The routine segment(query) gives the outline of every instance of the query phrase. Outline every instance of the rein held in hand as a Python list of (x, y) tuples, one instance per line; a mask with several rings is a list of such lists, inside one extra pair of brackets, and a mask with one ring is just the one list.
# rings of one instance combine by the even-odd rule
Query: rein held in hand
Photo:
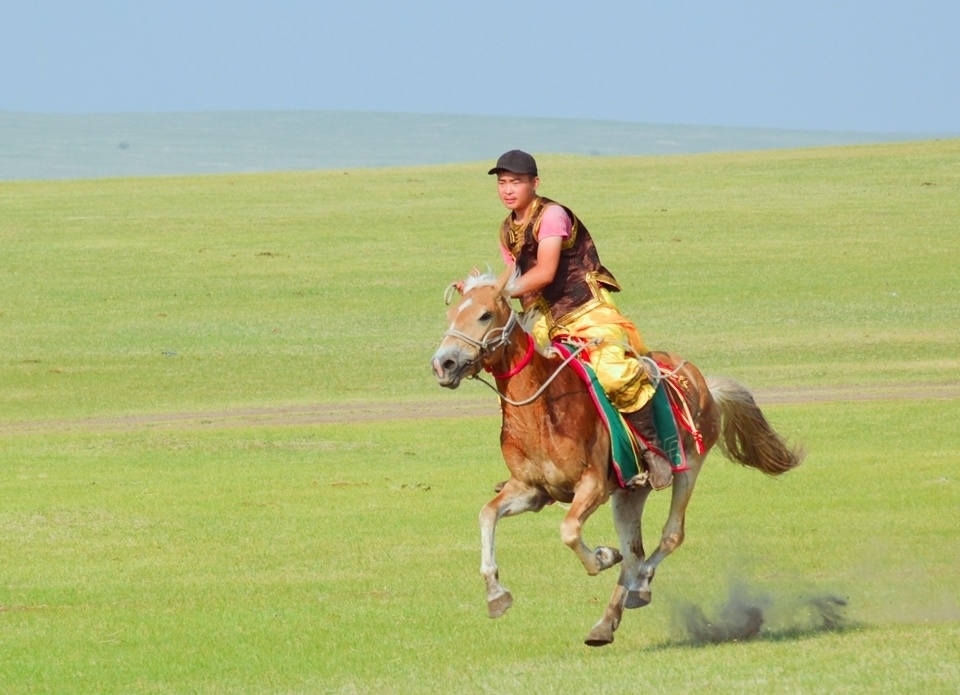
[[(470, 345), (478, 350), (477, 357), (470, 362), (471, 366), (480, 363), (484, 357), (485, 353), (491, 353), (506, 345), (509, 340), (509, 335), (518, 324), (518, 320), (516, 312), (512, 310), (507, 322), (503, 327), (490, 329), (479, 341), (455, 329), (449, 329), (444, 335), (456, 338)], [(496, 393), (504, 401), (514, 406), (523, 406), (531, 404), (538, 399), (563, 368), (579, 355), (583, 351), (600, 343), (600, 339), (593, 339), (582, 344), (564, 360), (534, 394), (528, 398), (520, 401), (514, 401), (498, 390), (496, 386), (483, 379), (478, 372), (469, 378), (478, 380)], [(529, 361), (526, 357), (520, 368), (502, 377), (515, 376)], [(530, 342), (530, 349), (534, 346), (533, 337), (526, 333)]]

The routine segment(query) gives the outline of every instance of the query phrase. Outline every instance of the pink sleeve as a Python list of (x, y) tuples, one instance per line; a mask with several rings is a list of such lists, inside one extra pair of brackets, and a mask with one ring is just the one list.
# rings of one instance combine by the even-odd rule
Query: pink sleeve
[(506, 247), (501, 244), (500, 249), (505, 265), (511, 265), (515, 263), (515, 260), (511, 253), (508, 251)]
[(538, 237), (539, 240), (551, 237), (558, 236), (564, 238), (569, 238), (572, 230), (572, 221), (560, 205), (555, 204), (547, 206), (541, 219), (539, 228)]

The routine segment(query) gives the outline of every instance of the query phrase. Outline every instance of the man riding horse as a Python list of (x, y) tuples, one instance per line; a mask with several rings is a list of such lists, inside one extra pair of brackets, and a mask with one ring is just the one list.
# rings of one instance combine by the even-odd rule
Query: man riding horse
[(610, 295), (621, 289), (613, 275), (604, 267), (589, 231), (569, 208), (538, 195), (539, 178), (536, 161), (529, 153), (513, 150), (502, 155), (488, 174), (496, 175), (499, 198), (510, 211), (500, 229), (500, 248), (512, 278), (505, 286), (511, 297), (519, 298), (524, 311), (535, 310), (540, 314), (531, 332), (542, 347), (555, 339), (574, 342), (598, 341), (584, 351), (607, 396), (637, 434), (643, 460), (649, 472), (649, 482), (655, 490), (671, 484), (672, 470), (670, 462), (659, 453), (661, 445), (654, 422), (653, 405), (654, 388), (639, 358), (647, 355), (648, 351), (635, 325), (622, 315)]
[[(508, 269), (499, 277), (475, 273), (455, 285), (464, 296), (446, 312), (450, 324), (430, 362), (439, 386), (452, 389), (484, 369), (494, 376), (502, 413), (500, 450), (511, 476), (480, 512), (481, 574), (485, 582), (488, 614), (495, 619), (512, 607), (512, 593), (501, 583), (495, 549), (496, 526), (501, 518), (540, 510), (553, 501), (567, 504), (559, 535), (591, 576), (620, 564), (618, 581), (602, 616), (587, 635), (585, 644), (599, 646), (611, 643), (625, 609), (644, 607), (652, 600), (651, 584), (659, 564), (684, 543), (686, 511), (701, 467), (714, 445), (732, 461), (777, 476), (798, 466), (804, 452), (787, 444), (767, 421), (748, 389), (731, 378), (706, 378), (694, 364), (671, 352), (653, 352), (651, 362), (667, 367), (661, 379), (670, 406), (685, 413), (678, 434), (682, 464), (676, 470), (652, 449), (660, 448), (652, 416), (654, 389), (643, 367), (647, 351), (635, 327), (620, 314), (610, 296), (620, 287), (601, 262), (589, 233), (570, 210), (536, 194), (539, 181), (535, 160), (525, 152), (511, 151), (502, 156), (490, 173), (497, 176), (499, 196), (510, 212), (502, 226), (500, 240)], [(599, 413), (594, 389), (582, 379), (583, 365), (569, 361), (584, 351), (608, 397), (648, 445), (643, 457), (651, 478), (614, 476), (614, 440), (605, 415)], [(641, 531), (644, 506), (652, 490), (672, 484), (670, 507), (656, 550), (646, 553)], [(588, 517), (610, 500), (620, 548), (587, 545), (582, 532)], [(567, 356), (565, 346), (549, 353), (533, 349), (534, 342), (555, 339), (580, 344)], [(540, 309), (536, 324), (520, 321), (508, 298), (518, 296), (525, 310)]]

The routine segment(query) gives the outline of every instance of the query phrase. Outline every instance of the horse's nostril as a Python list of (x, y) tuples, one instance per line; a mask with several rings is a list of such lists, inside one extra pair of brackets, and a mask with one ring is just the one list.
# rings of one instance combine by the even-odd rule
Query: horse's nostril
[(456, 367), (456, 362), (452, 359), (446, 359), (441, 365), (444, 371), (447, 372), (453, 371)]

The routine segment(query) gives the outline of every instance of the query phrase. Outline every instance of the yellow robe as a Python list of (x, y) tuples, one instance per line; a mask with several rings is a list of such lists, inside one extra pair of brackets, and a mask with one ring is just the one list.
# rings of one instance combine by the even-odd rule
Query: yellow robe
[(538, 345), (542, 348), (558, 337), (567, 336), (585, 340), (601, 339), (601, 344), (587, 348), (588, 359), (608, 397), (617, 409), (625, 413), (635, 412), (645, 405), (653, 396), (655, 390), (637, 357), (646, 355), (648, 351), (635, 325), (621, 314), (607, 291), (601, 289), (603, 303), (565, 324), (549, 325), (548, 317), (541, 314), (531, 329)]

